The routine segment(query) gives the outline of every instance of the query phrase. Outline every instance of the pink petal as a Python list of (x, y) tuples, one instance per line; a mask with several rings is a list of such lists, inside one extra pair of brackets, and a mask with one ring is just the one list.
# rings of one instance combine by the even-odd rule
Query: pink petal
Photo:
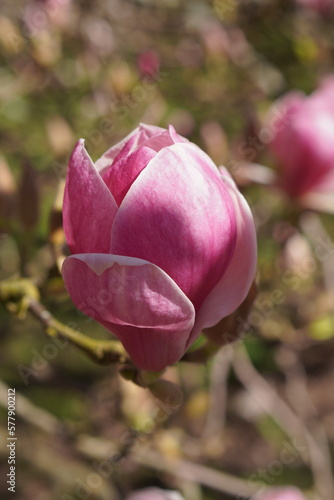
[(139, 127), (135, 129), (119, 142), (107, 150), (95, 163), (97, 169), (102, 175), (103, 170), (107, 167), (109, 167), (117, 156), (131, 139), (135, 138), (139, 131)]
[(96, 169), (84, 146), (84, 142), (81, 138), (77, 144), (70, 159), (64, 196), (63, 217), (63, 222), (66, 239), (72, 253), (91, 252), (108, 252), (110, 248), (110, 240), (111, 230), (115, 215), (118, 207), (112, 195), (103, 181)]
[(170, 136), (172, 139), (174, 143), (183, 142), (190, 142), (186, 138), (178, 134), (177, 133), (172, 125), (169, 125), (169, 132)]
[(211, 161), (207, 155), (190, 143), (177, 143), (160, 151), (140, 174), (129, 190), (119, 209), (113, 226), (111, 242), (111, 253), (144, 259), (155, 264), (165, 271), (179, 286), (194, 304), (197, 309), (207, 294), (215, 285), (226, 269), (234, 250), (235, 240), (235, 226), (232, 202), (227, 188), (213, 169)]
[(140, 122), (139, 127), (139, 131), (141, 135), (139, 141), (138, 139), (137, 147), (141, 146), (147, 140), (165, 131), (165, 129), (164, 128), (153, 125), (148, 125)]
[(140, 147), (128, 156), (123, 154), (119, 159), (115, 160), (111, 167), (106, 170), (102, 177), (108, 187), (112, 193), (117, 204), (120, 205), (120, 204), (134, 181), (142, 170), (146, 167), (149, 162), (156, 154), (156, 152), (148, 147)]
[(141, 144), (143, 146), (149, 147), (150, 148), (156, 152), (159, 152), (162, 148), (170, 146), (174, 144), (174, 140), (171, 137), (168, 131), (164, 130), (160, 133), (148, 139)]
[(158, 133), (150, 137), (145, 141), (141, 143), (141, 146), (146, 146), (158, 152), (164, 147), (170, 146), (177, 143), (183, 142), (188, 143), (189, 141), (183, 137), (177, 134), (173, 126), (170, 125), (168, 130), (163, 129)]
[(214, 325), (237, 309), (246, 297), (255, 276), (257, 259), (257, 249), (255, 228), (253, 218), (249, 207), (246, 201), (237, 188), (231, 178), (222, 171), (222, 178), (233, 202), (236, 219), (237, 229), (237, 240), (233, 256), (226, 271), (220, 280), (207, 296), (196, 316), (196, 323), (190, 339), (189, 344), (198, 336), (201, 330)]
[(83, 254), (70, 256), (64, 261), (62, 272), (66, 288), (77, 308), (98, 321), (119, 338), (136, 365), (140, 368), (146, 370), (158, 371), (175, 362), (184, 354), (188, 338), (194, 322), (194, 309), (191, 303), (169, 276), (156, 266), (146, 261), (117, 255), (95, 254)]
[(147, 165), (157, 152), (166, 147), (178, 142), (190, 142), (179, 135), (171, 125), (168, 131), (157, 127), (149, 127), (141, 124), (137, 133), (130, 138), (116, 157), (110, 167), (100, 172), (105, 182), (111, 191), (118, 205), (121, 203), (131, 185), (139, 174)]
[(112, 147), (104, 153), (100, 159), (96, 161), (96, 167), (98, 171), (102, 174), (104, 173), (104, 169), (111, 166), (114, 160), (118, 157), (118, 160), (120, 160), (122, 156), (126, 156), (132, 153), (137, 148), (140, 146), (151, 137), (160, 133), (165, 130), (161, 128), (156, 126), (141, 124), (121, 141)]

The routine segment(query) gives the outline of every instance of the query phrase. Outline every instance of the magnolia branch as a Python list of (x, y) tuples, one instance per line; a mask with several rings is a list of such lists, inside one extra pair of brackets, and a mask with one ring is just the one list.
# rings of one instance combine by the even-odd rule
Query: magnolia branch
[(154, 397), (166, 404), (166, 400), (171, 406), (178, 405), (181, 400), (180, 390), (176, 385), (166, 380), (159, 379), (164, 371), (156, 372), (144, 371), (139, 369), (133, 365), (121, 343), (117, 340), (106, 341), (93, 339), (79, 332), (57, 320), (41, 303), (39, 299), (39, 292), (35, 284), (29, 279), (12, 280), (0, 281), (0, 301), (4, 302), (10, 310), (16, 313), (20, 319), (24, 319), (28, 310), (45, 326), (45, 331), (48, 336), (52, 338), (59, 338), (64, 339), (87, 354), (92, 360), (100, 364), (107, 364), (118, 363), (121, 365), (119, 371), (120, 375), (126, 380), (130, 380), (137, 385), (148, 389)]
[(15, 312), (20, 319), (24, 319), (28, 310), (44, 325), (46, 334), (50, 337), (64, 339), (83, 351), (92, 359), (100, 364), (119, 363), (128, 363), (129, 359), (123, 347), (119, 341), (115, 340), (105, 341), (93, 339), (60, 322), (42, 305), (38, 289), (32, 281), (28, 279), (18, 279), (14, 280), (5, 280), (0, 282), (0, 300), (7, 305), (8, 309)]

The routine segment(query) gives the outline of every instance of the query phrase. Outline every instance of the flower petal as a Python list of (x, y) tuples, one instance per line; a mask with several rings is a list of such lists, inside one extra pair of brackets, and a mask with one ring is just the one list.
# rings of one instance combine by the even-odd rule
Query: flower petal
[(170, 136), (172, 139), (174, 143), (184, 142), (188, 142), (190, 141), (186, 138), (178, 134), (175, 129), (172, 125), (169, 125), (169, 129), (168, 129)]
[(188, 144), (189, 140), (177, 134), (173, 126), (170, 125), (168, 130), (162, 129), (157, 133), (148, 138), (147, 140), (141, 143), (141, 146), (145, 146), (149, 147), (157, 152), (159, 152), (163, 147), (167, 147), (177, 143), (184, 142)]
[(194, 323), (194, 309), (192, 304), (170, 277), (156, 266), (144, 260), (115, 255), (97, 254), (82, 254), (69, 257), (64, 261), (62, 272), (66, 288), (77, 308), (98, 321), (119, 338), (136, 365), (140, 368), (146, 370), (158, 371), (175, 362), (184, 354), (188, 338)]
[(107, 150), (95, 164), (97, 169), (102, 175), (107, 167), (110, 167), (116, 159), (120, 160), (122, 157), (126, 157), (134, 151), (152, 136), (159, 134), (165, 130), (165, 129), (155, 126), (143, 124), (141, 123), (139, 126), (118, 143)]
[(114, 145), (105, 152), (95, 163), (97, 169), (102, 175), (103, 170), (111, 165), (114, 160), (117, 156), (122, 150), (128, 142), (138, 134), (139, 128), (136, 128), (123, 139), (119, 142)]
[(96, 169), (84, 146), (84, 142), (81, 138), (77, 144), (70, 159), (64, 196), (63, 217), (63, 222), (66, 239), (72, 253), (89, 252), (108, 252), (110, 248), (110, 240), (111, 230), (115, 215), (118, 207), (111, 193), (103, 181)]
[(147, 165), (152, 158), (163, 148), (179, 142), (189, 142), (188, 140), (178, 135), (172, 126), (167, 130), (141, 124), (137, 133), (130, 138), (116, 157), (110, 167), (100, 172), (105, 182), (111, 191), (118, 205), (121, 203), (131, 185), (139, 174)]
[(230, 176), (225, 174), (222, 169), (222, 178), (228, 190), (233, 201), (237, 227), (237, 241), (232, 259), (225, 273), (217, 284), (208, 295), (197, 314), (195, 326), (189, 341), (189, 346), (196, 338), (202, 329), (211, 327), (230, 314), (243, 302), (247, 295), (255, 275), (257, 260), (257, 249), (255, 228), (253, 218), (249, 207), (245, 199), (238, 190)]
[(197, 309), (207, 294), (216, 284), (228, 265), (234, 250), (235, 240), (235, 226), (232, 202), (226, 186), (212, 168), (211, 161), (207, 155), (190, 143), (179, 143), (161, 150), (140, 174), (129, 190), (120, 207), (114, 222), (111, 241), (111, 253), (145, 259), (155, 264), (165, 271), (178, 285), (194, 304)]
[(117, 204), (120, 205), (122, 201), (132, 184), (139, 174), (147, 165), (152, 158), (156, 155), (156, 151), (155, 151), (149, 147), (140, 147), (128, 156), (123, 154), (119, 159), (115, 160), (111, 167), (106, 170), (102, 177), (108, 187), (112, 193)]

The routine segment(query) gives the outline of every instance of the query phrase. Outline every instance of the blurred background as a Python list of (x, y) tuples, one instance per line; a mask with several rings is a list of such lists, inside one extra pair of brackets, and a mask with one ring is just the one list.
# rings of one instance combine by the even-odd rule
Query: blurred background
[[(110, 338), (102, 327), (78, 313), (63, 286), (53, 249), (62, 242), (59, 187), (66, 174), (67, 160), (78, 138), (83, 137), (93, 161), (141, 122), (163, 126), (173, 124), (177, 131), (203, 148), (219, 166), (224, 164), (235, 176), (253, 211), (258, 231), (259, 259), (259, 292), (241, 342), (222, 351), (206, 365), (187, 363), (171, 368), (165, 377), (181, 386), (183, 400), (164, 408), (143, 389), (121, 379), (113, 366), (98, 366), (73, 347), (46, 336), (40, 322), (28, 314), (23, 321), (1, 304), (0, 397), (1, 436), (4, 444), (7, 431), (7, 385), (22, 396), (17, 418), (18, 447), (17, 500), (78, 499), (119, 500), (137, 488), (152, 486), (179, 490), (187, 500), (220, 500), (250, 497), (249, 488), (255, 480), (258, 493), (268, 485), (293, 484), (308, 493), (315, 483), (320, 500), (331, 500), (334, 432), (334, 322), (333, 311), (334, 279), (334, 216), (302, 211), (281, 192), (238, 179), (238, 166), (252, 149), (252, 160), (275, 169), (276, 164), (265, 144), (257, 139), (269, 107), (280, 96), (293, 88), (310, 94), (324, 76), (334, 73), (334, 2), (271, 0), (81, 0), (0, 0), (0, 279), (27, 276), (40, 286), (43, 304), (61, 321), (97, 338)], [(1, 446), (0, 498), (14, 498), (7, 488), (7, 450)], [(322, 249), (327, 258), (316, 259)]]

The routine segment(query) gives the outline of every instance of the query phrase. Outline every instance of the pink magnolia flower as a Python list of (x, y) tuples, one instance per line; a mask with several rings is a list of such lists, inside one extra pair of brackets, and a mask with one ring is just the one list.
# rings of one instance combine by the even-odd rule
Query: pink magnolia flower
[(258, 496), (255, 500), (306, 500), (304, 496), (300, 491), (300, 490), (294, 487), (283, 487), (281, 488), (273, 488)]
[(141, 369), (158, 371), (179, 360), (204, 327), (213, 326), (236, 309), (246, 297), (255, 274), (256, 260), (256, 242), (254, 225), (250, 209), (226, 171), (221, 174), (207, 155), (195, 145), (178, 135), (172, 127), (167, 130), (153, 126), (141, 125), (125, 139), (110, 149), (94, 164), (85, 149), (83, 139), (78, 142), (70, 159), (65, 191), (63, 215), (65, 233), (72, 255), (65, 260), (62, 271), (66, 287), (76, 306), (85, 313), (98, 321), (119, 338), (136, 365)]
[(169, 490), (163, 490), (159, 488), (147, 488), (138, 490), (129, 495), (125, 500), (185, 500), (178, 492)]
[(297, 198), (303, 205), (321, 210), (334, 211), (334, 78), (330, 78), (308, 97), (300, 92), (290, 92), (283, 97), (274, 105), (269, 113), (268, 123), (274, 135), (270, 145), (271, 150), (278, 160), (280, 183), (284, 190), (293, 198)]

